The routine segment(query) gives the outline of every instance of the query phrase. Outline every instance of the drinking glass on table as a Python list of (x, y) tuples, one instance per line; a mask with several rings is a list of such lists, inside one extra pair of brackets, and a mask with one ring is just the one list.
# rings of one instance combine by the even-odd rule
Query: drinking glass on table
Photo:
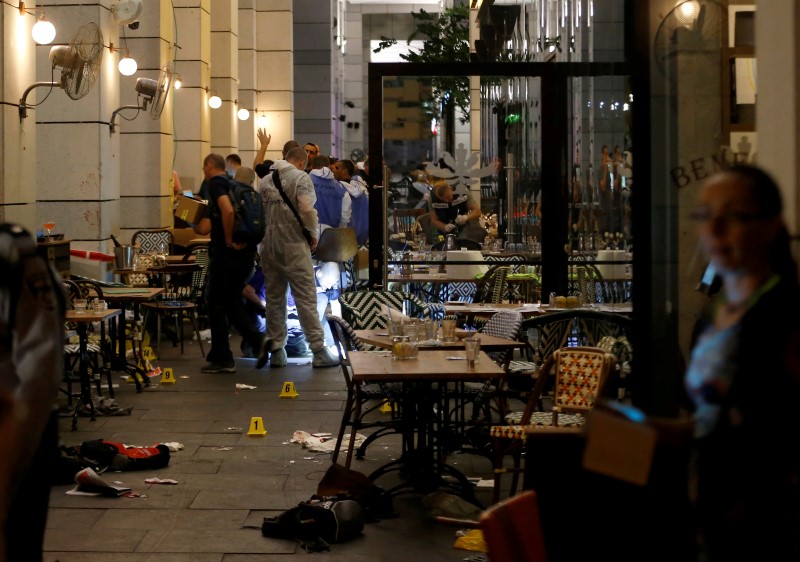
[(86, 299), (75, 299), (73, 302), (74, 309), (77, 314), (82, 314), (86, 312), (88, 303)]
[(55, 228), (56, 224), (55, 222), (47, 220), (42, 225), (45, 231), (45, 236), (50, 237), (53, 229)]
[(454, 342), (456, 339), (455, 335), (456, 325), (456, 319), (442, 319), (442, 338), (444, 342)]
[(465, 350), (465, 354), (467, 365), (467, 369), (471, 371), (474, 370), (478, 355), (478, 343), (477, 339), (471, 337), (464, 340)]

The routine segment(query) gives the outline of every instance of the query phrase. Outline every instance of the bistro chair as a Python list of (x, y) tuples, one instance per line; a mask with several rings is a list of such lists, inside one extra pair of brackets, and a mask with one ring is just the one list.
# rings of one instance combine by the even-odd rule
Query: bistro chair
[(426, 209), (422, 208), (416, 209), (394, 209), (393, 214), (394, 234), (404, 234), (407, 242), (413, 241), (415, 230), (418, 228), (416, 223), (419, 217), (427, 213)]
[(183, 257), (182, 263), (191, 263), (192, 257), (194, 257), (194, 263), (201, 267), (192, 273), (192, 284), (191, 299), (195, 304), (200, 325), (204, 327), (208, 327), (208, 318), (205, 301), (205, 295), (208, 267), (210, 260), (208, 246), (207, 244), (193, 244), (188, 246), (186, 252)]
[(413, 317), (429, 318), (436, 312), (418, 297), (408, 292), (388, 290), (384, 291), (361, 291), (341, 293), (338, 299), (342, 308), (342, 317), (354, 330), (388, 328), (388, 321), (386, 307), (393, 308)]
[(147, 330), (149, 326), (148, 322), (151, 313), (156, 315), (156, 354), (160, 358), (160, 348), (162, 317), (167, 316), (174, 319), (176, 340), (179, 340), (181, 353), (184, 354), (184, 320), (190, 321), (200, 347), (201, 355), (205, 356), (202, 339), (199, 332), (199, 323), (193, 283), (194, 273), (202, 268), (197, 264), (182, 263), (155, 268), (151, 268), (150, 272), (162, 277), (165, 289), (163, 296), (160, 300), (144, 302), (141, 305), (145, 312), (144, 317), (144, 325)]
[(559, 348), (570, 346), (601, 347), (615, 355), (618, 363), (614, 375), (605, 388), (611, 398), (622, 398), (627, 394), (626, 382), (630, 375), (633, 351), (630, 342), (633, 326), (631, 318), (627, 315), (605, 312), (588, 308), (577, 308), (528, 318), (523, 321), (520, 331), (520, 336), (527, 344), (521, 355), (510, 362), (508, 382), (510, 388), (525, 395), (532, 387), (544, 360)]
[[(394, 413), (399, 406), (402, 387), (399, 383), (387, 383), (361, 384), (354, 381), (348, 355), (349, 351), (367, 351), (365, 347), (348, 323), (338, 316), (328, 314), (327, 318), (335, 344), (339, 350), (341, 359), (341, 370), (346, 382), (347, 397), (335, 448), (331, 460), (336, 463), (339, 456), (346, 429), (350, 427), (350, 438), (344, 466), (349, 469), (354, 451), (356, 434), (359, 430), (376, 428), (359, 447), (355, 458), (363, 459), (366, 449), (371, 442), (384, 435), (400, 431), (399, 420)], [(374, 412), (387, 401), (392, 412), (392, 419), (385, 421), (365, 421), (365, 417)]]
[[(95, 382), (97, 394), (102, 395), (102, 375), (105, 374), (109, 396), (114, 397), (110, 363), (111, 343), (110, 337), (106, 334), (106, 322), (99, 322), (99, 334), (96, 334), (94, 325), (87, 327), (90, 333), (87, 347), (90, 375), (91, 379)], [(68, 308), (73, 308), (73, 304), (76, 299), (85, 299), (90, 302), (93, 298), (103, 299), (102, 287), (97, 282), (87, 279), (62, 281), (68, 296)], [(72, 390), (72, 384), (80, 379), (75, 376), (80, 360), (80, 347), (78, 342), (70, 340), (63, 346), (64, 358), (64, 381), (67, 386), (68, 405), (71, 405), (74, 394)], [(68, 330), (74, 330), (75, 326), (67, 325)]]
[(333, 262), (339, 264), (340, 268), (340, 287), (343, 292), (350, 283), (346, 280), (348, 267), (345, 264), (351, 264), (358, 252), (359, 247), (355, 230), (352, 228), (335, 228), (331, 227), (324, 230), (321, 235), (313, 257), (322, 262)]
[[(603, 386), (614, 371), (617, 361), (613, 355), (598, 347), (563, 347), (555, 351), (545, 362), (524, 410), (519, 417), (512, 415), (506, 416), (506, 424), (492, 426), (490, 430), (494, 479), (493, 501), (497, 502), (500, 496), (501, 476), (508, 472), (512, 473), (511, 494), (515, 493), (520, 475), (523, 471), (520, 465), (523, 448), (529, 431), (544, 428), (579, 428), (584, 424), (585, 416), (592, 408), (602, 393)], [(552, 406), (549, 411), (540, 408), (541, 397), (545, 384), (552, 375), (554, 379), (554, 393), (552, 399)], [(505, 467), (505, 457), (510, 455), (514, 465), (510, 468)]]
[(439, 516), (435, 517), (437, 522), (464, 528), (480, 528), (487, 546), (489, 561), (494, 562), (548, 562), (548, 557), (544, 542), (542, 525), (537, 494), (532, 490), (525, 490), (496, 504), (481, 512), (477, 521)]
[(167, 244), (168, 254), (172, 254), (174, 243), (174, 237), (171, 229), (146, 229), (134, 232), (131, 239), (131, 245), (138, 248), (138, 253), (145, 253), (149, 254), (159, 252), (162, 243)]
[[(468, 404), (473, 404), (473, 410), (471, 418), (472, 423), (477, 421), (479, 411), (483, 410), (485, 420), (490, 424), (492, 420), (491, 406), (493, 399), (501, 416), (505, 414), (505, 402), (502, 391), (504, 381), (490, 380), (483, 383), (467, 382), (458, 385), (459, 389), (455, 393), (451, 393), (449, 397), (456, 398), (456, 411), (464, 412)], [(493, 314), (479, 332), (484, 334), (517, 341), (523, 319), (522, 315), (516, 311), (503, 311)], [(507, 371), (513, 352), (513, 348), (501, 351), (493, 351), (487, 353), (489, 357), (506, 371)]]

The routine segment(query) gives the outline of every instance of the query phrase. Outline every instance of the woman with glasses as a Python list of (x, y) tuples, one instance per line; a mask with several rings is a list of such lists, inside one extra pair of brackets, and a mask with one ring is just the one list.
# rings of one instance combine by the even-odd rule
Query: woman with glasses
[(742, 560), (800, 560), (800, 416), (797, 411), (800, 392), (800, 294), (797, 268), (790, 251), (790, 235), (782, 217), (781, 191), (771, 177), (759, 168), (738, 164), (709, 177), (699, 191), (699, 204), (691, 216), (696, 222), (700, 245), (722, 284), (701, 321), (686, 374), (686, 387), (694, 409), (694, 452), (691, 471), (700, 544), (707, 562)]

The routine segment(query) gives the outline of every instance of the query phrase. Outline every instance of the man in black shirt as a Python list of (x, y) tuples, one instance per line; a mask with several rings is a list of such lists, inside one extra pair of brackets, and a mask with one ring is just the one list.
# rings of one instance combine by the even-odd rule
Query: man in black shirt
[(256, 245), (233, 241), (235, 213), (229, 194), (230, 185), (225, 168), (225, 160), (222, 155), (211, 153), (204, 159), (203, 170), (209, 193), (209, 216), (199, 221), (194, 230), (199, 234), (210, 234), (209, 257), (206, 297), (212, 341), (211, 349), (206, 358), (209, 363), (200, 370), (207, 373), (232, 373), (237, 370), (229, 344), (229, 323), (233, 324), (244, 340), (246, 340), (257, 355), (261, 350), (265, 337), (253, 327), (249, 321), (241, 297), (243, 289), (252, 271), (255, 257)]

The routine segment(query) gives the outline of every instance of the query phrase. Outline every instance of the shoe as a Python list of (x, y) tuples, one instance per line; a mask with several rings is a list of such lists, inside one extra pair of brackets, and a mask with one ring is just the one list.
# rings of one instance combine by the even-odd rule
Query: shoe
[(280, 348), (271, 352), (270, 359), (270, 368), (278, 368), (286, 366), (288, 362), (287, 359), (287, 354), (284, 348)]
[(269, 359), (271, 344), (270, 340), (267, 338), (265, 336), (261, 343), (260, 350), (258, 353), (258, 359), (256, 363), (256, 369), (262, 369), (266, 365)]
[(236, 368), (235, 364), (231, 363), (210, 363), (201, 368), (201, 373), (236, 373)]
[(339, 356), (334, 355), (328, 348), (324, 347), (318, 350), (313, 353), (312, 367), (317, 368), (321, 368), (338, 366), (340, 363)]

